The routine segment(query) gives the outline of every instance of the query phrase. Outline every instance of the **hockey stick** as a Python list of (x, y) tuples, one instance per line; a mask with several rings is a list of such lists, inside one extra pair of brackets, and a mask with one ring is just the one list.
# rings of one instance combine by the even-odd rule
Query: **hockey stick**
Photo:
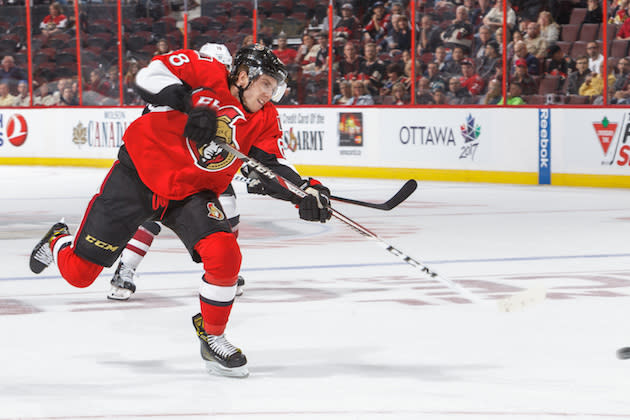
[[(384, 203), (373, 203), (347, 198), (331, 195), (330, 199), (337, 201), (356, 205), (371, 208), (387, 211), (391, 210), (396, 207), (409, 197), (417, 188), (417, 182), (413, 179), (407, 181), (399, 190), (397, 193)], [(244, 182), (249, 185), (257, 185), (261, 181), (249, 178), (237, 174), (234, 178), (235, 180)]]
[[(388, 243), (369, 230), (331, 207), (332, 216), (356, 231), (360, 234), (377, 242), (389, 252), (414, 267), (419, 268), (422, 273), (441, 283), (461, 296), (475, 303), (486, 303), (476, 295), (449, 279), (442, 277), (420, 261), (413, 258)], [(235, 155), (244, 163), (268, 179), (277, 183), (300, 198), (305, 197), (307, 193), (289, 181), (280, 176), (256, 160), (244, 154), (232, 146), (219, 139), (215, 139), (222, 149)], [(497, 301), (499, 310), (506, 312), (520, 309), (532, 303), (538, 302), (544, 299), (546, 292), (543, 287), (542, 289), (531, 289)]]

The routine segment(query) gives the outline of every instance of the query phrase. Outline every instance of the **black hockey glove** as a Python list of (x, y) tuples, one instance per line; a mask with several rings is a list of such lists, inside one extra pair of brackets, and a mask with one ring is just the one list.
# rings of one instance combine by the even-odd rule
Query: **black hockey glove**
[(147, 102), (157, 105), (169, 106), (176, 110), (186, 113), (192, 108), (191, 93), (190, 89), (184, 85), (180, 84), (174, 84), (166, 87), (152, 97)]
[(318, 221), (324, 223), (331, 218), (332, 214), (330, 207), (330, 190), (321, 184), (311, 179), (301, 187), (307, 195), (303, 197), (298, 205), (299, 209), (299, 215), (301, 219), (309, 221)]
[(217, 120), (216, 113), (213, 109), (206, 107), (195, 107), (189, 112), (189, 116), (183, 134), (194, 142), (200, 147), (209, 144), (216, 137), (217, 125)]

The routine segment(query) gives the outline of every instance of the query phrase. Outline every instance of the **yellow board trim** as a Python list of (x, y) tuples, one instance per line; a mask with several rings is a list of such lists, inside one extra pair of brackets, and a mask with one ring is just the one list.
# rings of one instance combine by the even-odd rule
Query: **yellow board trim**
[(558, 173), (551, 176), (552, 185), (563, 186), (576, 186), (595, 187), (618, 188), (630, 188), (630, 176), (604, 175), (582, 174), (562, 174)]
[[(462, 182), (496, 183), (538, 185), (538, 174), (526, 172), (458, 170), (406, 168), (360, 167), (307, 165), (294, 165), (303, 176), (359, 178), (394, 179), (415, 179), (429, 181)], [(557, 173), (551, 175), (552, 185), (559, 186), (601, 187), (614, 188), (630, 188), (630, 176), (579, 174), (563, 174)], [(0, 157), (0, 165), (49, 166), (88, 167), (106, 168), (110, 167), (115, 159), (50, 158), (22, 157)]]
[(104, 159), (64, 158), (41, 158), (31, 157), (27, 158), (17, 157), (0, 157), (0, 165), (14, 165), (37, 166), (60, 166), (83, 167), (92, 167), (107, 168), (112, 166), (114, 159)]
[(401, 168), (359, 167), (329, 166), (305, 165), (295, 165), (299, 172), (305, 176), (367, 178), (400, 179), (415, 179), (429, 181), (472, 182), (495, 183), (526, 184), (534, 185), (538, 183), (538, 173), (491, 171), (459, 170), (433, 169)]

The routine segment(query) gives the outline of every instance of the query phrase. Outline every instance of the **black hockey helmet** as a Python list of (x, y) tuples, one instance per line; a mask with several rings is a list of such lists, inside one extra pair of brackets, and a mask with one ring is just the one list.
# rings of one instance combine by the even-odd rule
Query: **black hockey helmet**
[(249, 84), (244, 88), (239, 88), (239, 91), (247, 89), (251, 83), (263, 74), (273, 77), (279, 83), (274, 91), (271, 99), (277, 103), (283, 96), (287, 86), (286, 81), (288, 74), (287, 70), (283, 63), (276, 57), (270, 49), (260, 44), (253, 44), (240, 49), (236, 54), (232, 68), (230, 78), (231, 82), (235, 83), (239, 73), (244, 70), (248, 72)]

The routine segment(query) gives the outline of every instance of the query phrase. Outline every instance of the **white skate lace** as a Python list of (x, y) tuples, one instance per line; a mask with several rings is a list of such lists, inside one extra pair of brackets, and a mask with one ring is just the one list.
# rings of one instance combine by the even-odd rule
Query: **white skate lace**
[(53, 255), (48, 245), (48, 243), (44, 243), (37, 251), (34, 257), (36, 260), (47, 266), (49, 266), (53, 261)]
[(213, 351), (217, 354), (224, 359), (226, 359), (233, 354), (238, 352), (238, 349), (234, 346), (226, 339), (224, 335), (217, 336), (213, 336), (209, 335), (207, 340), (208, 344)]

